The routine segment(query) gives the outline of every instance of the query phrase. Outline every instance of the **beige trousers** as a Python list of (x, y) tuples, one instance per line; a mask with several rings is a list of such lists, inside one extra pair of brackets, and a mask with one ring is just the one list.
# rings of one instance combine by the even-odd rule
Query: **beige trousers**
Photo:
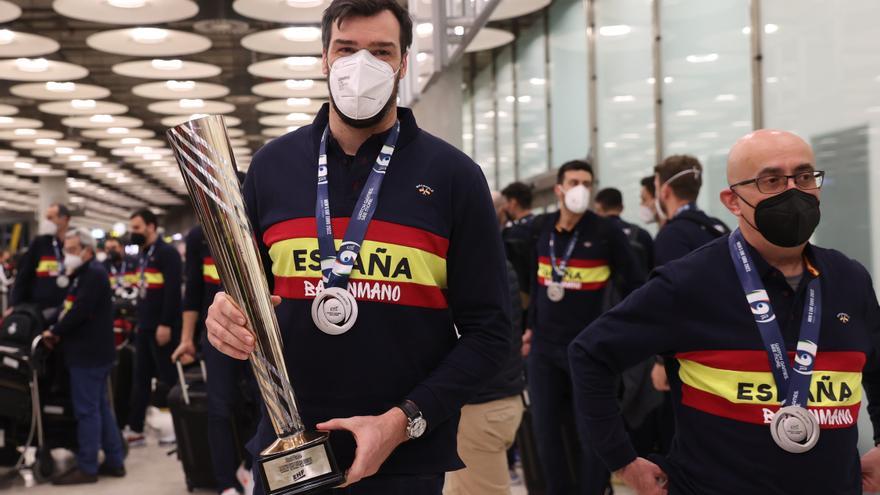
[(459, 455), (467, 467), (458, 471), (447, 473), (443, 493), (445, 495), (508, 495), (510, 491), (510, 478), (506, 453), (514, 441), (522, 416), (524, 408), (521, 397), (518, 395), (481, 404), (467, 405), (462, 408), (457, 438)]

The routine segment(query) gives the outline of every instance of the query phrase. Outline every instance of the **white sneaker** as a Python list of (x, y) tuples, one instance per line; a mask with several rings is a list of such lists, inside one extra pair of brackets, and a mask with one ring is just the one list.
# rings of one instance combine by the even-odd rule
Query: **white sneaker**
[(244, 468), (244, 465), (240, 465), (236, 472), (236, 477), (238, 481), (244, 489), (244, 495), (253, 495), (254, 486), (254, 482), (253, 475), (251, 471)]
[(131, 429), (127, 424), (122, 431), (122, 436), (130, 448), (135, 447), (141, 447), (146, 445), (146, 440), (145, 435), (141, 432), (136, 432)]
[(176, 444), (176, 437), (172, 429), (171, 433), (162, 434), (159, 439), (159, 446), (170, 446)]

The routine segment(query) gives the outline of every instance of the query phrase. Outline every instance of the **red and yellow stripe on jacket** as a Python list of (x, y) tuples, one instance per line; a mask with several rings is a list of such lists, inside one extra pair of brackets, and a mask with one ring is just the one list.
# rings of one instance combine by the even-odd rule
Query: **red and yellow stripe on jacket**
[(204, 282), (216, 285), (220, 285), (220, 280), (217, 268), (212, 257), (208, 256), (203, 258), (203, 278)]
[[(606, 259), (578, 259), (572, 258), (568, 262), (562, 284), (568, 290), (594, 291), (602, 289), (606, 286), (611, 273), (610, 267)], [(552, 281), (552, 273), (551, 258), (542, 256), (538, 260), (538, 283), (543, 286), (549, 286)]]
[(62, 306), (62, 310), (58, 317), (59, 321), (71, 310), (76, 299), (75, 295), (71, 294), (68, 294), (65, 299)]
[(42, 256), (40, 259), (36, 268), (36, 277), (57, 277), (59, 270), (59, 266), (57, 258), (54, 256)]
[(145, 282), (148, 289), (160, 289), (164, 287), (164, 277), (158, 268), (151, 267), (147, 267), (144, 271)]
[[(762, 350), (738, 350), (734, 351), (701, 351), (680, 353), (676, 355), (680, 365), (679, 376), (682, 382), (682, 404), (716, 416), (755, 424), (768, 424), (779, 407), (781, 402), (769, 364), (767, 353)], [(817, 417), (822, 428), (846, 428), (856, 425), (862, 394), (862, 370), (866, 360), (865, 354), (860, 352), (824, 351), (819, 350), (817, 356), (809, 391), (808, 409)], [(793, 358), (794, 353), (789, 353), (789, 359)]]
[[(350, 277), (348, 290), (360, 300), (429, 308), (447, 308), (445, 291), (447, 284), (446, 259), (449, 240), (421, 229), (373, 219), (370, 224), (357, 261)], [(275, 294), (286, 298), (297, 299), (312, 299), (322, 288), (316, 222), (315, 218), (299, 218), (278, 223), (266, 230), (263, 237), (271, 258)], [(348, 224), (348, 218), (335, 218), (332, 223), (337, 249)]]
[[(130, 270), (123, 273), (122, 278), (122, 282), (123, 286), (127, 287), (132, 286), (136, 286), (139, 280), (137, 271)], [(116, 289), (118, 285), (118, 277), (110, 272), (109, 277), (111, 288)]]

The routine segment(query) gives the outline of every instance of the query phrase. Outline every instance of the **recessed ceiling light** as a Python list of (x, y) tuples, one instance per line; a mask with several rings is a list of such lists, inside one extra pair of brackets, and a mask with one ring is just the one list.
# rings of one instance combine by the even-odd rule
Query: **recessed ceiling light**
[(151, 59), (151, 65), (154, 69), (161, 70), (180, 70), (183, 66), (183, 61), (178, 59), (172, 59), (168, 60), (164, 59)]
[(287, 67), (295, 69), (314, 66), (318, 63), (317, 57), (307, 56), (293, 56), (284, 58), (284, 62)]
[(184, 81), (170, 80), (166, 81), (165, 85), (169, 90), (176, 91), (190, 91), (195, 88), (195, 81)]
[(710, 54), (694, 55), (688, 55), (686, 58), (687, 62), (692, 63), (704, 63), (717, 61), (720, 56), (716, 53), (708, 53)]
[(202, 108), (205, 106), (205, 102), (201, 99), (180, 99), (179, 102), (179, 107), (189, 109), (196, 108)]
[(599, 32), (600, 35), (610, 37), (618, 36), (622, 36), (628, 34), (632, 31), (631, 27), (627, 25), (611, 25), (600, 27)]
[(88, 155), (73, 154), (68, 156), (68, 160), (72, 162), (81, 162), (86, 161), (89, 159)]
[(315, 81), (310, 79), (300, 80), (289, 79), (285, 81), (285, 85), (288, 89), (295, 90), (304, 90), (312, 88), (314, 85)]
[(142, 140), (139, 138), (132, 137), (128, 138), (121, 138), (120, 143), (125, 145), (134, 144), (139, 144)]
[(86, 161), (82, 163), (82, 167), (85, 168), (99, 168), (103, 165), (101, 162), (97, 161)]
[(419, 52), (416, 57), (418, 62), (424, 62), (428, 60), (428, 54), (424, 52)]
[(779, 29), (779, 25), (769, 23), (764, 25), (764, 30), (765, 34), (771, 34), (776, 33)]
[(698, 111), (691, 109), (684, 109), (676, 112), (676, 115), (679, 116), (685, 117), (690, 116), (694, 116), (698, 115)]
[(131, 9), (143, 7), (146, 3), (146, 0), (107, 0), (109, 5), (119, 8)]
[(79, 109), (91, 109), (96, 107), (96, 101), (92, 99), (75, 99), (70, 102), (72, 108)]
[(286, 115), (286, 120), (293, 120), (297, 121), (302, 120), (308, 120), (312, 118), (310, 115), (303, 113), (290, 113)]
[(15, 38), (15, 33), (8, 29), (0, 29), (0, 45), (4, 45), (9, 44), (13, 42)]
[(294, 106), (296, 107), (307, 106), (311, 104), (311, 98), (286, 98), (286, 106)]
[(49, 61), (44, 58), (36, 58), (32, 59), (26, 58), (18, 58), (15, 62), (17, 68), (24, 72), (43, 72), (49, 69)]
[(631, 102), (635, 101), (635, 97), (632, 95), (618, 95), (613, 97), (613, 101), (616, 102)]
[(164, 156), (160, 154), (147, 153), (149, 154), (144, 154), (143, 157), (146, 160), (158, 160), (160, 159)]
[(0, 116), (0, 124), (10, 124), (14, 122), (14, 119), (10, 117), (4, 116)]
[(323, 0), (286, 0), (287, 5), (292, 7), (299, 8), (310, 8), (320, 6), (323, 2)]
[(89, 121), (96, 123), (109, 123), (114, 121), (113, 116), (106, 114), (95, 114), (90, 117)]
[(58, 82), (50, 81), (45, 84), (46, 90), (54, 92), (73, 92), (76, 88), (76, 84), (72, 82)]
[(33, 168), (33, 164), (27, 162), (18, 161), (14, 163), (14, 167), (20, 169), (24, 169), (28, 170)]
[(34, 141), (36, 144), (41, 145), (47, 145), (49, 146), (57, 144), (57, 140), (50, 138), (39, 138)]
[(321, 35), (320, 29), (313, 27), (307, 27), (300, 26), (296, 27), (292, 27), (284, 28), (281, 33), (286, 40), (294, 42), (307, 42), (319, 39)]
[(58, 147), (56, 148), (55, 149), (55, 153), (61, 155), (67, 155), (71, 154), (75, 151), (74, 148), (68, 147)]
[(145, 44), (155, 44), (160, 43), (166, 39), (169, 34), (167, 30), (159, 28), (149, 27), (141, 27), (139, 28), (133, 28), (130, 32), (132, 40), (138, 43)]
[(538, 86), (542, 86), (546, 84), (546, 80), (543, 78), (530, 78), (529, 81), (530, 84)]
[(105, 130), (109, 134), (120, 134), (120, 135), (129, 133), (129, 129), (128, 128), (116, 127), (112, 127)]
[(22, 128), (20, 129), (15, 129), (13, 133), (17, 136), (32, 136), (38, 133), (35, 129), (26, 128)]
[(416, 32), (419, 37), (427, 37), (432, 35), (433, 31), (433, 23), (421, 23), (416, 26)]
[(453, 30), (453, 33), (458, 36), (463, 36), (465, 32), (464, 26), (455, 26)]

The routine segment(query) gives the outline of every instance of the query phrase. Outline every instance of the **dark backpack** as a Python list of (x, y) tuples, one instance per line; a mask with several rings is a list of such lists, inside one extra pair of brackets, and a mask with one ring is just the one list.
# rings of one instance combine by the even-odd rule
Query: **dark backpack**
[(42, 313), (37, 305), (33, 304), (21, 304), (16, 306), (12, 313), (1, 322), (0, 327), (0, 344), (18, 347), (29, 347), (34, 338), (45, 329), (45, 321)]
[(701, 212), (688, 210), (677, 215), (669, 222), (683, 220), (689, 221), (695, 223), (714, 238), (718, 238), (730, 233), (731, 231), (722, 221), (716, 218), (710, 217)]

